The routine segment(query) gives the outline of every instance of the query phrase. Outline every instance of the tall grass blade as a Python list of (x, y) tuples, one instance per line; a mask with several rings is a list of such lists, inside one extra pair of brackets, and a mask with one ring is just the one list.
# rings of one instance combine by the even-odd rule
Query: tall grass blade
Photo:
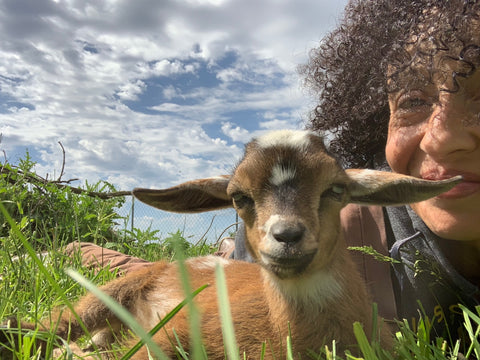
[(371, 339), (376, 340), (374, 339), (378, 339), (379, 332), (378, 325), (378, 308), (377, 303), (374, 302), (372, 305), (372, 330)]
[(176, 257), (180, 279), (184, 293), (186, 297), (186, 301), (188, 305), (190, 330), (191, 350), (191, 358), (194, 360), (199, 360), (204, 359), (201, 333), (200, 314), (195, 304), (192, 300), (192, 293), (189, 276), (184, 258), (184, 250), (181, 245), (182, 238), (178, 237), (173, 243), (176, 251)]
[(217, 263), (215, 270), (216, 283), (217, 287), (217, 296), (222, 326), (223, 337), (228, 359), (233, 360), (240, 360), (239, 351), (236, 340), (228, 295), (228, 293), (224, 271), (221, 265)]
[[(468, 359), (473, 350), (476, 359), (480, 359), (480, 344), (479, 340), (480, 328), (480, 317), (464, 306), (460, 304), (459, 306), (463, 312), (464, 320), (464, 326), (470, 338), (471, 343), (465, 355), (466, 358)], [(477, 326), (475, 330), (472, 324), (472, 319), (476, 324)], [(475, 310), (480, 311), (480, 306), (477, 306)]]
[(375, 360), (378, 359), (373, 348), (372, 347), (366, 336), (362, 326), (359, 322), (355, 322), (353, 325), (354, 333), (361, 351), (365, 359), (371, 360)]
[(457, 360), (459, 358), (460, 346), (460, 342), (458, 339), (455, 343), (455, 345), (452, 350), (451, 353), (451, 360)]
[(264, 360), (266, 352), (266, 342), (262, 342), (261, 354), (260, 359), (260, 360)]
[[(176, 347), (177, 354), (180, 355), (181, 359), (186, 360), (188, 360), (188, 353), (184, 350), (183, 345), (175, 330), (176, 329), (172, 329), (173, 335), (177, 344)], [(178, 359), (178, 356), (177, 357)]]
[(286, 352), (286, 359), (289, 360), (294, 360), (293, 355), (293, 350), (291, 338), (291, 337), (290, 333), (287, 337), (286, 342), (287, 347)]

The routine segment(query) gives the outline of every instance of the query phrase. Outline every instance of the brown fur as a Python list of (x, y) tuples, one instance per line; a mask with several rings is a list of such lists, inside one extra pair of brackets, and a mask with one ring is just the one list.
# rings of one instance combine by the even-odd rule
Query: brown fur
[[(286, 353), (286, 339), (290, 329), (295, 353), (304, 354), (309, 350), (319, 352), (324, 344), (331, 346), (331, 340), (335, 339), (337, 344), (337, 352), (349, 348), (355, 352), (355, 340), (352, 330), (352, 321), (359, 321), (364, 325), (366, 334), (371, 334), (371, 304), (360, 278), (356, 272), (342, 278), (349, 290), (342, 293), (342, 301), (335, 300), (320, 308), (309, 303), (294, 305), (270, 287), (261, 274), (263, 270), (256, 264), (230, 260), (224, 266), (234, 326), (236, 330), (236, 337), (240, 352), (247, 354), (249, 359), (259, 358), (263, 341), (267, 342), (265, 359), (284, 358)], [(111, 296), (133, 314), (139, 323), (148, 330), (161, 319), (157, 312), (168, 312), (184, 298), (179, 279), (176, 263), (159, 262), (151, 266), (128, 274), (105, 285), (102, 290)], [(187, 262), (192, 282), (192, 288), (197, 288), (205, 284), (210, 285), (194, 299), (202, 315), (202, 335), (209, 359), (224, 359), (224, 348), (218, 308), (216, 298), (216, 288), (214, 276), (214, 267), (203, 268), (202, 261), (212, 259), (198, 258)], [(121, 329), (121, 324), (113, 313), (100, 301), (91, 294), (87, 294), (75, 307), (75, 311), (91, 334), (110, 328), (118, 334)], [(184, 308), (160, 331), (153, 338), (169, 358), (175, 358), (175, 351), (171, 343), (174, 338), (172, 328), (177, 333), (183, 346), (188, 350), (189, 340), (188, 309)], [(81, 326), (69, 310), (62, 309), (52, 314), (53, 324), (60, 318), (56, 334), (75, 342), (83, 333)], [(161, 304), (154, 307), (156, 296), (167, 289), (173, 301), (163, 309)], [(337, 262), (340, 271), (354, 266), (347, 257), (347, 261)], [(144, 346), (132, 359), (147, 359), (147, 350)], [(382, 339), (384, 345), (390, 344), (390, 334), (383, 328)], [(109, 344), (96, 344), (107, 348)], [(339, 253), (347, 251), (339, 248)], [(23, 328), (31, 327), (24, 323)]]

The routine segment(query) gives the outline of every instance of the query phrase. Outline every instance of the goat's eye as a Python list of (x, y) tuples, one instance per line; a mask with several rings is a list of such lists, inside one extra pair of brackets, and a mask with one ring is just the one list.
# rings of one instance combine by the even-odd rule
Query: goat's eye
[(346, 186), (343, 184), (332, 184), (328, 189), (323, 192), (322, 197), (323, 198), (327, 197), (338, 201), (342, 200), (346, 191)]
[(345, 185), (339, 184), (335, 184), (331, 186), (331, 191), (336, 194), (341, 195), (345, 192)]
[(253, 199), (246, 195), (246, 194), (238, 192), (239, 193), (234, 193), (232, 196), (232, 198), (236, 207), (239, 209), (244, 208), (244, 207), (253, 205), (254, 203)]

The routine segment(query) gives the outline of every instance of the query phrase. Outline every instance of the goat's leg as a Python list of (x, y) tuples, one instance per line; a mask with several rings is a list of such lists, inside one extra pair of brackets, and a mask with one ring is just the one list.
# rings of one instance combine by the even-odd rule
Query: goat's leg
[[(7, 359), (13, 357), (7, 355), (7, 349), (11, 347), (17, 347), (18, 336), (16, 331), (34, 330), (37, 328), (41, 331), (53, 332), (58, 336), (66, 340), (75, 341), (84, 334), (84, 328), (90, 333), (93, 334), (100, 331), (104, 334), (103, 339), (112, 339), (121, 327), (121, 323), (111, 310), (92, 294), (88, 294), (78, 302), (73, 311), (67, 308), (58, 308), (53, 311), (50, 316), (44, 319), (38, 324), (33, 323), (18, 321), (16, 316), (9, 318), (0, 329), (0, 350), (1, 358)], [(125, 288), (130, 284), (123, 281), (115, 281), (101, 289), (112, 297), (118, 302), (129, 310), (135, 302), (135, 298), (141, 295), (142, 290), (141, 286), (137, 287), (139, 293), (135, 294), (135, 289), (130, 286), (125, 292)], [(41, 337), (37, 337), (35, 349), (42, 348), (42, 355), (45, 355), (46, 343)], [(98, 344), (95, 338), (94, 343), (101, 348), (108, 348), (110, 344), (107, 340)], [(84, 327), (80, 325), (83, 323)]]
[[(52, 312), (51, 316), (41, 322), (39, 328), (41, 330), (53, 331), (60, 337), (67, 340), (74, 341), (84, 334), (83, 327), (79, 324), (83, 323), (86, 330), (90, 333), (96, 333), (101, 330), (115, 332), (119, 330), (121, 326), (121, 322), (110, 309), (92, 294), (88, 294), (79, 301), (75, 306), (73, 312), (69, 309), (56, 309)], [(128, 311), (133, 312), (140, 299), (145, 299), (153, 287), (154, 280), (159, 273), (163, 270), (166, 264), (158, 263), (153, 266), (149, 266), (143, 269), (130, 273), (126, 276), (115, 280), (102, 287), (101, 290), (111, 297), (118, 303), (127, 309)], [(16, 317), (13, 317), (9, 320), (11, 329), (17, 329), (34, 330), (39, 326), (35, 324), (23, 322), (19, 323)], [(12, 331), (4, 326), (0, 333), (0, 344), (9, 344), (11, 338), (16, 339), (14, 334), (12, 338)], [(45, 345), (41, 347), (45, 350)], [(105, 344), (98, 344), (102, 346)]]
[[(53, 321), (51, 326), (55, 326), (56, 332), (60, 337), (65, 338), (70, 335), (69, 339), (74, 341), (83, 334), (83, 330), (78, 320), (79, 318), (89, 333), (94, 333), (104, 329), (110, 329), (114, 332), (118, 331), (122, 324), (115, 314), (101, 301), (90, 293), (78, 301), (74, 309), (75, 314), (68, 309), (61, 311), (56, 311), (52, 317)], [(131, 313), (135, 313), (135, 309), (148, 297), (148, 293), (153, 290), (156, 276), (162, 271), (166, 264), (158, 263), (153, 266), (131, 273), (124, 277), (115, 280), (102, 287), (101, 290), (119, 304)], [(55, 319), (59, 319), (56, 324)]]
[[(103, 329), (114, 332), (119, 329), (121, 323), (113, 313), (99, 300), (91, 294), (88, 294), (79, 301), (73, 311), (67, 308), (58, 308), (53, 311), (50, 316), (38, 323), (34, 323), (19, 321), (15, 315), (3, 322), (0, 331), (0, 345), (6, 346), (10, 344), (16, 343), (17, 338), (16, 331), (34, 330), (38, 328), (41, 331), (53, 332), (58, 336), (66, 340), (74, 341), (84, 334), (83, 328), (79, 320), (83, 323), (85, 328), (91, 334)], [(118, 302), (118, 288), (121, 284), (114, 286), (107, 286), (104, 290)], [(41, 346), (43, 350), (47, 347), (43, 340), (37, 340), (37, 348)], [(122, 305), (130, 303), (129, 299), (125, 298), (126, 301)], [(98, 345), (103, 346), (103, 344)]]

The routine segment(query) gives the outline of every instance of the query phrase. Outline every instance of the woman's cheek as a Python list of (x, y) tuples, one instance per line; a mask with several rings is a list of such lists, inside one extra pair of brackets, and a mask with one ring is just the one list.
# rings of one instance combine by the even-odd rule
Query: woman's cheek
[(390, 127), (387, 140), (385, 152), (387, 161), (389, 165), (394, 172), (410, 175), (417, 175), (412, 173), (409, 165), (419, 144), (417, 133), (417, 131), (411, 127)]

